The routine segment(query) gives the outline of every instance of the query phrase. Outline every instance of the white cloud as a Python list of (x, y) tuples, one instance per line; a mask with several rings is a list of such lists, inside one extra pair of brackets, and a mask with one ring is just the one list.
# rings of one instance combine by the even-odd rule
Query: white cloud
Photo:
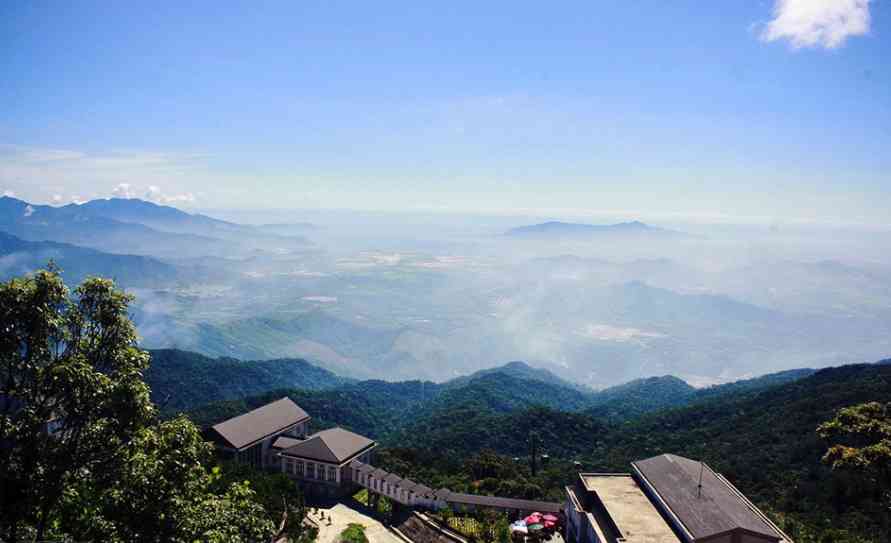
[(61, 203), (63, 198), (62, 195), (58, 194), (54, 194), (52, 198), (52, 202), (55, 204), (59, 204)]
[(774, 17), (766, 26), (761, 34), (761, 39), (767, 42), (786, 39), (796, 48), (809, 47), (819, 47), (831, 49), (841, 46), (849, 37), (865, 35), (869, 32), (870, 26), (869, 0), (776, 0), (774, 8)]
[(7, 197), (14, 198), (16, 197), (16, 193), (10, 190), (6, 190), (3, 192), (3, 196)]
[(163, 197), (163, 201), (166, 203), (193, 203), (196, 199), (194, 193), (182, 193)]
[(134, 197), (131, 191), (131, 187), (129, 183), (119, 183), (112, 191), (112, 195), (115, 197), (128, 199)]
[(155, 201), (159, 200), (162, 196), (161, 191), (159, 187), (155, 185), (150, 185), (146, 191), (144, 197), (145, 200), (151, 201)]
[[(33, 147), (0, 143), (0, 186), (17, 193), (25, 200), (57, 203), (56, 195), (61, 195), (62, 202), (68, 199), (68, 194), (80, 195), (76, 201), (113, 196), (123, 198), (142, 198), (160, 203), (171, 203), (175, 205), (188, 205), (196, 201), (195, 193), (185, 191), (198, 183), (209, 183), (212, 175), (207, 172), (206, 156), (200, 154), (136, 150), (108, 150), (89, 152), (65, 149)], [(160, 189), (169, 185), (167, 193)]]
[(195, 202), (196, 198), (194, 194), (190, 192), (175, 194), (165, 194), (158, 185), (150, 185), (146, 190), (144, 194), (144, 199), (153, 202), (160, 204), (183, 203), (191, 203)]

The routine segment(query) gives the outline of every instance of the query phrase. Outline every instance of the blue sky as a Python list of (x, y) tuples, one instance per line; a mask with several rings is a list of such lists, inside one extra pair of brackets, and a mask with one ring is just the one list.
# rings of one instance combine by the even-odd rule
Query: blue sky
[(61, 203), (111, 195), (146, 197), (190, 208), (334, 208), (434, 210), (654, 219), (668, 217), (723, 221), (799, 221), (888, 224), (891, 190), (891, 14), (888, 1), (838, 0), (727, 1), (717, 2), (448, 2), (437, 7), (425, 2), (199, 2), (144, 4), (116, 2), (5, 2), (0, 7), (0, 189), (32, 201)]

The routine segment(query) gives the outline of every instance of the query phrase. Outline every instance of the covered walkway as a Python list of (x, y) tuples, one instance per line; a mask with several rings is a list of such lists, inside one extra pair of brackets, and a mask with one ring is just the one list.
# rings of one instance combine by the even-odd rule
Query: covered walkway
[(557, 513), (563, 511), (560, 503), (458, 493), (445, 489), (433, 490), (426, 486), (375, 467), (358, 461), (353, 461), (350, 465), (353, 475), (353, 482), (367, 489), (370, 495), (375, 494), (385, 496), (397, 503), (406, 506), (439, 509), (449, 506), (460, 506), (466, 508), (484, 508), (501, 510), (517, 516), (526, 513), (536, 512)]

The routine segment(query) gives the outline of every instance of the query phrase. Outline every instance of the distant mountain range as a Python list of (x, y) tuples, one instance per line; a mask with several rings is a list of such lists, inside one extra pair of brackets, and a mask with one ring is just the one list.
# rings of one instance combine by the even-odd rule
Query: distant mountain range
[(91, 209), (75, 205), (56, 207), (32, 204), (11, 197), (1, 197), (0, 202), (0, 230), (29, 241), (54, 241), (87, 247), (110, 253), (167, 256), (189, 254), (199, 246), (204, 253), (226, 253), (234, 250), (232, 244), (218, 239), (192, 234), (163, 232), (136, 222), (125, 222), (94, 213)]
[(547, 239), (573, 239), (577, 240), (592, 239), (617, 238), (661, 239), (673, 239), (688, 237), (690, 236), (682, 232), (651, 226), (639, 221), (635, 221), (606, 225), (598, 225), (552, 221), (543, 223), (518, 227), (508, 230), (505, 235), (516, 238)]
[[(435, 330), (416, 329), (406, 325), (351, 318), (336, 310), (319, 308), (274, 312), (240, 318), (207, 320), (195, 319), (187, 312), (175, 316), (161, 315), (149, 323), (150, 316), (138, 310), (134, 316), (148, 348), (175, 347), (208, 355), (243, 359), (302, 358), (344, 375), (361, 379), (383, 376), (389, 380), (424, 378), (441, 381), (485, 367), (485, 360), (523, 358), (588, 387), (600, 388), (627, 381), (640, 375), (677, 375), (698, 385), (738, 375), (766, 373), (778, 367), (832, 363), (819, 360), (820, 353), (831, 353), (838, 349), (837, 331), (843, 331), (848, 337), (863, 334), (858, 321), (832, 316), (795, 315), (744, 303), (722, 295), (681, 293), (637, 281), (602, 285), (569, 281), (555, 284), (542, 297), (540, 284), (524, 288), (525, 282), (503, 293), (524, 320), (515, 320), (507, 307), (497, 319), (466, 315), (481, 343), (452, 341)], [(566, 361), (560, 366), (548, 366), (557, 356), (527, 356), (518, 350), (485, 351), (487, 338), (498, 338), (505, 333), (501, 322), (519, 324), (518, 342), (560, 337), (559, 351), (551, 351)], [(740, 363), (740, 353), (752, 352), (753, 338), (757, 338), (758, 354)]]
[(77, 245), (110, 253), (143, 255), (174, 258), (205, 256), (229, 256), (250, 254), (258, 250), (276, 251), (302, 249), (306, 247), (307, 239), (297, 236), (283, 236), (266, 232), (257, 228), (226, 222), (137, 199), (103, 199), (57, 207), (33, 204), (10, 197), (1, 197), (0, 202), (0, 230), (27, 241), (52, 241)]
[(78, 284), (88, 276), (100, 274), (114, 279), (123, 286), (134, 287), (156, 286), (179, 279), (180, 273), (176, 267), (151, 257), (119, 254), (112, 254), (68, 244), (49, 241), (27, 241), (0, 231), (0, 279), (18, 276), (46, 266), (51, 260), (63, 271), (63, 277), (69, 285)]
[[(583, 388), (562, 379), (545, 369), (533, 367), (521, 361), (515, 361), (440, 383), (425, 381), (408, 381), (390, 382), (378, 380), (359, 381), (343, 377), (300, 359), (244, 361), (226, 357), (212, 358), (192, 352), (174, 349), (151, 350), (152, 364), (145, 376), (156, 401), (171, 409), (190, 409), (221, 401), (254, 402), (254, 397), (265, 397), (271, 390), (294, 389), (313, 391), (312, 398), (342, 398), (349, 396), (365, 402), (383, 398), (375, 410), (388, 412), (398, 407), (383, 399), (396, 396), (415, 402), (413, 421), (431, 419), (458, 406), (471, 406), (479, 412), (505, 413), (536, 406), (563, 411), (578, 412), (612, 421), (626, 420), (650, 412), (729, 394), (749, 392), (807, 377), (815, 371), (807, 369), (784, 372), (703, 389), (696, 389), (680, 379), (670, 376), (646, 378), (598, 391)], [(357, 420), (338, 421), (367, 432), (376, 430), (362, 427)], [(447, 425), (458, 422), (442, 422)]]

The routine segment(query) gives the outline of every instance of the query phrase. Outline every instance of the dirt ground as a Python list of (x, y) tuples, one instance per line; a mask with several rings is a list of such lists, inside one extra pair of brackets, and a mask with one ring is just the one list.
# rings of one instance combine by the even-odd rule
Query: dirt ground
[[(317, 543), (337, 543), (341, 532), (351, 523), (357, 523), (365, 526), (365, 533), (370, 543), (404, 543), (404, 541), (392, 533), (378, 521), (359, 511), (341, 503), (329, 508), (317, 508), (315, 512), (310, 512), (309, 517), (320, 526)], [(324, 513), (324, 520), (323, 520), (320, 513)]]

